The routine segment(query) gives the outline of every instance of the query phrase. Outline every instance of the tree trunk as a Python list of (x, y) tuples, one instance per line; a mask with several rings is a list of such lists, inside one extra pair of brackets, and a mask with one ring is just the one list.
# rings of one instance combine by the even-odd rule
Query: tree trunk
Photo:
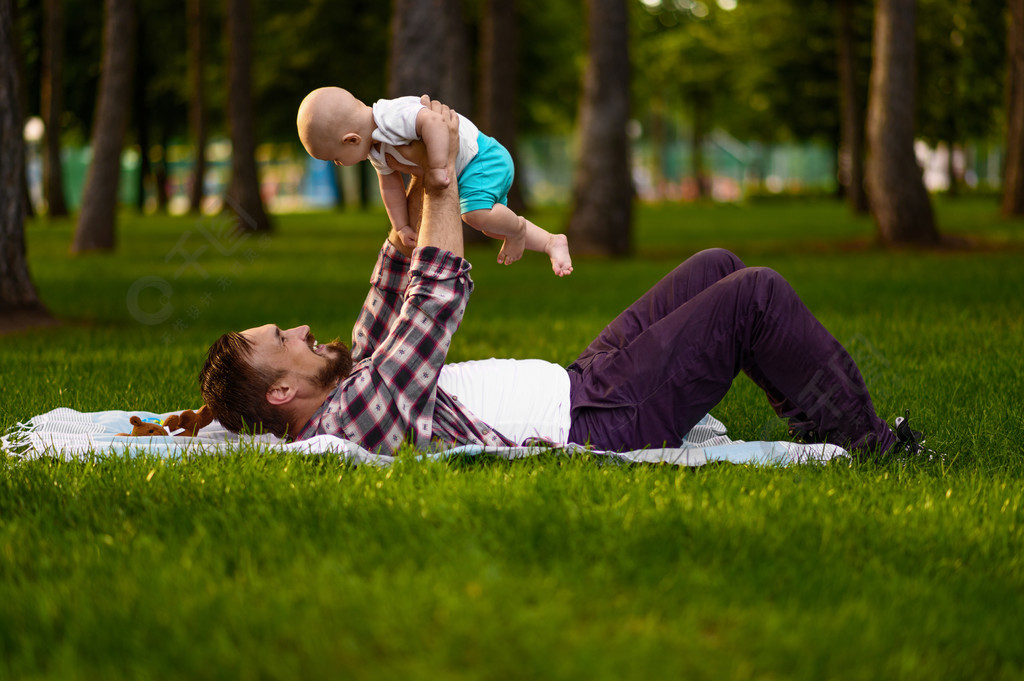
[(567, 229), (574, 252), (624, 255), (631, 253), (632, 188), (627, 130), (630, 100), (630, 67), (628, 45), (628, 0), (587, 0), (588, 54), (579, 113), (580, 139), (580, 156), (574, 178), (573, 210)]
[(93, 155), (85, 184), (80, 213), (71, 250), (76, 253), (97, 250), (113, 250), (115, 243), (115, 232), (122, 149), (130, 111), (135, 21), (133, 0), (106, 0), (105, 9), (103, 57), (92, 143)]
[(25, 155), (20, 98), (20, 76), (14, 52), (15, 40), (13, 34), (13, 0), (0, 0), (0, 332), (29, 321), (41, 320), (49, 316), (39, 299), (29, 273), (24, 236), (24, 226), (26, 206), (22, 183)]
[(331, 163), (330, 169), (331, 173), (331, 181), (336, 194), (335, 207), (339, 210), (344, 210), (346, 206), (346, 201), (345, 190), (340, 167)]
[(67, 217), (68, 209), (64, 193), (61, 154), (61, 115), (63, 111), (63, 76), (62, 72), (64, 39), (62, 0), (44, 0), (44, 34), (42, 55), (41, 89), (41, 112), (45, 127), (44, 176), (44, 193), (47, 205), (47, 212), (50, 217)]
[(225, 201), (238, 218), (237, 229), (268, 233), (273, 228), (263, 206), (255, 156), (255, 128), (254, 124), (251, 69), (252, 65), (252, 8), (250, 0), (227, 0), (227, 24), (229, 51), (228, 113), (232, 150), (232, 175)]
[(145, 18), (139, 16), (136, 26), (136, 45), (134, 59), (133, 105), (133, 117), (136, 139), (139, 149), (139, 165), (136, 186), (136, 209), (139, 214), (145, 214), (146, 184), (152, 171), (149, 152), (151, 146), (150, 135), (150, 114), (146, 99), (146, 86), (153, 76), (151, 56), (148, 52)]
[(1009, 0), (1010, 10), (1010, 20), (1008, 36), (1007, 103), (1007, 155), (1005, 161), (1002, 206), (1002, 214), (1006, 217), (1024, 216), (1024, 0)]
[(441, 0), (394, 0), (392, 18), (388, 93), (390, 97), (425, 94), (439, 98), (442, 87), (445, 49), (444, 40), (445, 8)]
[(840, 80), (841, 122), (839, 161), (839, 180), (852, 211), (857, 214), (866, 214), (868, 210), (867, 195), (864, 188), (864, 119), (860, 100), (855, 55), (855, 43), (853, 27), (853, 7), (855, 0), (837, 0), (838, 24), (838, 69)]
[(159, 159), (153, 166), (153, 175), (155, 187), (157, 209), (157, 213), (164, 214), (168, 212), (170, 197), (168, 193), (169, 183), (169, 164), (168, 160), (169, 146), (169, 140), (166, 128), (160, 128), (159, 143), (160, 152)]
[(194, 159), (190, 197), (190, 212), (197, 215), (201, 214), (204, 197), (204, 180), (206, 172), (206, 150), (207, 140), (205, 87), (204, 83), (205, 55), (205, 43), (203, 35), (203, 23), (202, 0), (187, 0), (187, 15), (189, 78), (191, 85), (191, 96), (189, 106), (189, 120), (194, 146)]
[[(463, 17), (461, 0), (394, 0), (392, 17), (388, 97), (427, 94), (447, 104), (469, 118), (472, 100), (469, 83), (469, 52)], [(464, 240), (467, 244), (488, 242), (488, 237), (463, 223)]]
[(711, 183), (708, 178), (705, 166), (704, 155), (705, 140), (707, 135), (708, 103), (709, 97), (703, 94), (695, 94), (692, 98), (693, 110), (692, 133), (692, 170), (697, 191), (697, 198), (706, 199), (711, 197)]
[[(480, 32), (480, 74), (477, 124), (483, 132), (495, 138), (508, 150), (514, 162), (517, 158), (517, 142), (518, 26), (516, 0), (486, 0)], [(508, 208), (521, 215), (526, 209), (520, 177), (518, 172), (508, 195)]]
[(876, 9), (873, 59), (867, 121), (867, 133), (869, 150), (866, 183), (871, 209), (883, 243), (929, 245), (940, 241), (930, 200), (923, 183), (922, 172), (914, 153), (915, 48), (916, 0), (879, 0)]
[(947, 144), (948, 149), (947, 162), (947, 171), (949, 182), (947, 193), (951, 197), (955, 197), (959, 196), (959, 177), (957, 171), (955, 160), (956, 143), (952, 140), (956, 139), (951, 137)]

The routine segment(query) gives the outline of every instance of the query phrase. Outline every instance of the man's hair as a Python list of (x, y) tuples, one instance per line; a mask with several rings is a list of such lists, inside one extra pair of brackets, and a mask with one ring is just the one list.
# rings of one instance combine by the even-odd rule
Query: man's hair
[(283, 438), (288, 427), (288, 421), (282, 409), (270, 404), (265, 397), (270, 387), (286, 373), (282, 370), (274, 372), (253, 365), (252, 359), (254, 352), (253, 343), (240, 333), (232, 332), (222, 335), (210, 348), (207, 358), (199, 376), (201, 394), (205, 404), (211, 408), (218, 421), (226, 428), (234, 432), (270, 433)]

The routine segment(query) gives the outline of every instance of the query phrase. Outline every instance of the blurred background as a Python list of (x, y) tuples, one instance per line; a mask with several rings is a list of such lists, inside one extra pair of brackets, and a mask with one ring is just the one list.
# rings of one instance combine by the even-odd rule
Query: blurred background
[[(370, 166), (337, 169), (308, 157), (298, 142), (293, 120), (304, 94), (322, 85), (342, 85), (364, 101), (425, 92), (448, 103), (505, 144), (517, 161), (517, 180), (509, 201), (516, 210), (547, 204), (573, 204), (574, 230), (595, 233), (576, 242), (583, 250), (629, 253), (630, 208), (614, 209), (632, 201), (741, 201), (777, 196), (835, 196), (863, 214), (870, 210), (864, 177), (878, 179), (876, 214), (882, 241), (936, 241), (936, 227), (886, 228), (886, 187), (921, 184), (927, 192), (991, 194), (1008, 216), (1024, 213), (1021, 162), (1021, 0), (458, 0), (313, 0), (301, 3), (260, 0), (2, 0), (10, 12), (25, 143), (27, 210), (55, 218), (81, 211), (79, 229), (110, 231), (116, 216), (108, 207), (99, 220), (82, 197), (102, 203), (101, 196), (146, 214), (217, 213), (232, 203), (253, 230), (273, 229), (267, 213), (364, 208), (380, 202)], [(104, 249), (106, 242), (78, 238), (74, 250)], [(89, 167), (107, 164), (107, 171), (88, 189)], [(928, 211), (918, 196), (914, 214)]]

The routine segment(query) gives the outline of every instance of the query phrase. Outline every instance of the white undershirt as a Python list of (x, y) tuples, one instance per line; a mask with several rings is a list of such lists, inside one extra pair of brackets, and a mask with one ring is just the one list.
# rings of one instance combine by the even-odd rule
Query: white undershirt
[(530, 438), (539, 438), (556, 443), (567, 443), (570, 424), (569, 378), (565, 368), (550, 362), (532, 359), (524, 360), (491, 358), (443, 365), (438, 381), (439, 386), (457, 399), (478, 417), (509, 439), (521, 444)]

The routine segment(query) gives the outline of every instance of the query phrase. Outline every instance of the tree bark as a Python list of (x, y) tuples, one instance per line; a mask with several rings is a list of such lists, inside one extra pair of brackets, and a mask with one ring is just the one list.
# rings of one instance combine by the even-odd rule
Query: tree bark
[(133, 0), (106, 0), (105, 8), (103, 57), (92, 143), (93, 155), (85, 184), (80, 213), (71, 250), (76, 253), (98, 250), (113, 250), (115, 243), (115, 232), (122, 149), (130, 111), (135, 21)]
[(628, 10), (626, 0), (587, 0), (588, 56), (579, 111), (580, 155), (574, 178), (573, 209), (567, 230), (574, 252), (625, 256), (632, 251), (631, 230), (633, 192), (627, 131), (630, 100), (630, 67), (628, 45)]
[(13, 0), (0, 0), (0, 331), (28, 318), (49, 318), (48, 314), (39, 299), (29, 273), (24, 236), (24, 225), (26, 208), (22, 182), (25, 154), (20, 96), (20, 75), (14, 51), (15, 42), (13, 34)]
[(187, 0), (187, 16), (189, 71), (189, 78), (191, 85), (191, 96), (189, 106), (189, 119), (194, 147), (194, 159), (190, 197), (190, 212), (197, 215), (201, 213), (204, 196), (204, 180), (206, 172), (206, 147), (207, 143), (206, 106), (204, 76), (206, 53), (203, 26), (202, 0)]
[(1002, 204), (1002, 214), (1006, 217), (1024, 216), (1024, 0), (1009, 0), (1010, 12), (1010, 21), (1008, 31), (1007, 107), (1007, 155), (1005, 160)]
[(860, 100), (855, 55), (855, 41), (853, 27), (853, 6), (856, 0), (837, 0), (838, 24), (838, 69), (840, 80), (841, 122), (839, 160), (840, 185), (845, 189), (845, 195), (853, 212), (857, 214), (867, 214), (868, 202), (864, 186), (864, 118)]
[(874, 49), (867, 121), (867, 133), (869, 150), (866, 184), (871, 209), (882, 243), (930, 245), (939, 241), (932, 207), (914, 151), (914, 124), (916, 0), (878, 0), (875, 21)]
[(692, 98), (693, 114), (691, 144), (692, 148), (692, 170), (697, 191), (697, 198), (706, 199), (711, 197), (712, 191), (711, 183), (707, 175), (704, 157), (705, 140), (707, 136), (709, 103), (710, 97), (703, 94), (694, 94)]
[[(480, 32), (480, 73), (477, 123), (482, 131), (498, 140), (509, 152), (515, 162), (517, 158), (518, 26), (516, 0), (486, 0)], [(508, 195), (508, 207), (519, 215), (526, 211), (520, 176), (518, 172)]]
[(442, 0), (394, 0), (392, 18), (388, 93), (391, 98), (409, 95), (426, 94), (439, 99), (442, 86), (445, 49), (444, 41), (445, 7)]
[(41, 81), (41, 112), (45, 127), (44, 176), (44, 193), (47, 205), (47, 212), (50, 217), (68, 217), (67, 201), (64, 194), (61, 155), (61, 116), (63, 112), (63, 76), (64, 26), (61, 0), (44, 0), (44, 28)]
[(252, 9), (250, 0), (227, 0), (227, 25), (229, 48), (228, 114), (232, 149), (232, 176), (226, 198), (227, 205), (238, 217), (237, 229), (259, 232), (268, 232), (272, 230), (272, 225), (264, 209), (261, 193), (255, 156), (255, 130), (252, 106)]
[(136, 210), (140, 215), (145, 213), (146, 183), (152, 172), (152, 166), (149, 153), (151, 145), (150, 130), (150, 112), (146, 99), (146, 85), (154, 75), (147, 41), (145, 17), (138, 17), (136, 25), (136, 44), (134, 57), (133, 106), (133, 121), (137, 143), (139, 148), (139, 165), (136, 186)]

